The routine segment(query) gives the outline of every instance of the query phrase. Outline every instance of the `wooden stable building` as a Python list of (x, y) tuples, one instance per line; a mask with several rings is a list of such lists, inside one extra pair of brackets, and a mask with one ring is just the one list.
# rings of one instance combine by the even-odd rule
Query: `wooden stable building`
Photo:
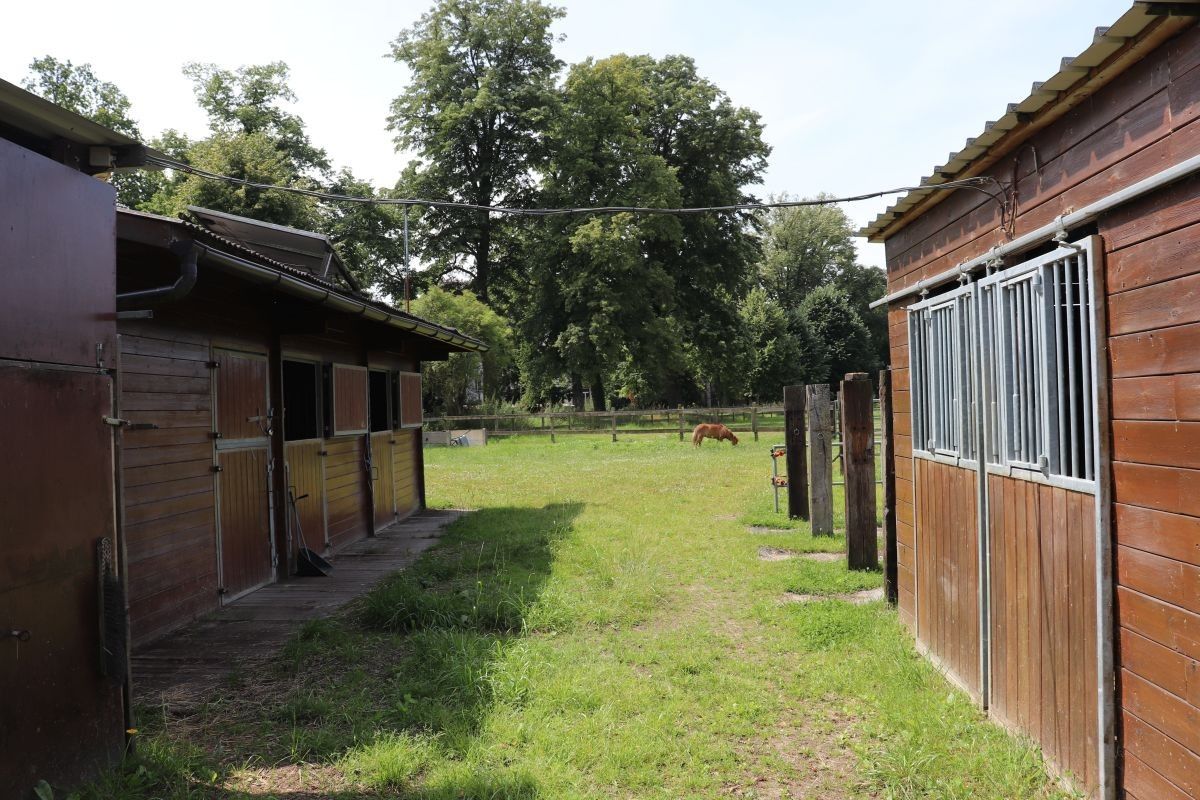
[(921, 184), (983, 178), (974, 188), (914, 190), (864, 229), (864, 236), (886, 245), (892, 370), (899, 613), (922, 649), (1000, 723), (1033, 738), (1058, 772), (1092, 797), (1200, 798), (1200, 121), (1200, 7), (1186, 3), (1136, 3), (1117, 22), (1096, 32), (1093, 44), (984, 129)]
[(263, 586), (295, 574), (298, 550), (303, 546), (327, 556), (424, 506), (420, 362), (445, 359), (450, 352), (486, 349), (484, 344), (361, 295), (325, 236), (193, 207), (188, 221), (120, 209), (117, 214), (117, 255), (120, 367), (119, 412), (127, 423), (120, 449), (132, 640), (135, 647)]

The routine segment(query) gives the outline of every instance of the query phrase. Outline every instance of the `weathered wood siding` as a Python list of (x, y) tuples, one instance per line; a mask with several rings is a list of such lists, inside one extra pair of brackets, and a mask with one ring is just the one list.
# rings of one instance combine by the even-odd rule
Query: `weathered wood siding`
[(1200, 299), (1196, 284), (1200, 277), (1200, 180), (1191, 179), (1116, 211), (1104, 220), (1100, 230), (1109, 251), (1107, 262), (1110, 361), (1112, 373), (1112, 424), (1116, 590), (1118, 623), (1119, 691), (1126, 790), (1131, 798), (1200, 797), (1200, 390)]
[[(320, 440), (291, 442), (285, 443), (285, 457), (287, 464), (289, 487), (296, 499), (296, 514), (307, 546), (315, 552), (321, 552), (326, 544), (324, 459), (321, 455), (324, 445)], [(290, 518), (293, 555), (301, 545), (300, 532), (295, 529), (295, 518)]]
[(392, 471), (394, 483), (395, 502), (398, 516), (402, 518), (417, 510), (419, 503), (417, 480), (418, 462), (418, 449), (421, 445), (420, 431), (415, 429), (405, 429), (392, 432), (395, 442), (392, 448), (393, 464)]
[(167, 329), (126, 326), (121, 338), (121, 410), (132, 422), (158, 425), (158, 430), (127, 430), (122, 436), (125, 530), (128, 554), (130, 623), (135, 645), (148, 640), (218, 605), (215, 493), (212, 446), (212, 391), (209, 366), (210, 352), (205, 336)]
[(917, 520), (915, 557), (917, 624), (917, 639), (958, 682), (976, 697), (981, 696), (980, 673), (978, 534), (978, 480), (975, 471), (925, 459), (915, 459)]
[(367, 476), (363, 434), (330, 439), (325, 442), (325, 487), (327, 502), (327, 529), (330, 546), (335, 549), (368, 535), (368, 517)]
[(337, 364), (333, 367), (334, 400), (333, 415), (333, 433), (337, 435), (354, 432), (366, 432), (368, 427), (367, 369)]
[(991, 713), (1005, 724), (1032, 737), (1060, 770), (1072, 773), (1078, 786), (1094, 789), (1097, 771), (1097, 675), (1095, 555), (1095, 496), (999, 475), (989, 475), (989, 495), (991, 580), (990, 630), (991, 650)]
[(218, 451), (217, 458), (221, 471), (218, 475), (218, 509), (223, 589), (227, 597), (232, 598), (271, 581), (273, 577), (272, 568), (267, 469), (270, 451), (264, 447)]
[(889, 308), (888, 317), (893, 386), (892, 407), (893, 419), (894, 463), (896, 487), (897, 567), (898, 610), (901, 621), (912, 631), (916, 631), (916, 580), (914, 483), (915, 464), (912, 453), (910, 376), (908, 366), (908, 327), (905, 306)]
[(372, 463), (372, 492), (374, 508), (374, 526), (378, 529), (395, 521), (396, 517), (393, 472), (393, 435), (391, 431), (371, 433)]
[[(1112, 418), (1117, 637), (1119, 783), (1128, 798), (1200, 797), (1200, 506), (1200, 238), (1200, 179), (1190, 178), (1107, 214), (1096, 225), (1104, 241)], [(1019, 197), (1014, 229), (1018, 236), (1200, 152), (1200, 29), (1192, 27), (1157, 49), (991, 167), (987, 174), (1007, 183), (1016, 173)], [(1006, 241), (996, 204), (976, 192), (954, 192), (887, 239), (889, 292), (915, 283)], [(1091, 749), (1075, 732), (1076, 714), (1091, 714), (1092, 699), (1071, 683), (1064, 713), (1034, 720), (1033, 702), (1048, 708), (1043, 686), (1020, 682), (1020, 672), (993, 676), (998, 713), (1020, 728), (1034, 729), (1049, 758), (1072, 772), (1092, 771)], [(1036, 516), (995, 555), (1038, 571), (1021, 585), (995, 584), (993, 590), (1008, 607), (1052, 610), (1057, 625), (1087, 627), (1068, 597), (1065, 623), (1055, 594), (1040, 600), (1037, 582), (1062, 565), (1028, 561), (1061, 542), (1041, 536), (1043, 516)], [(910, 444), (903, 436), (909, 418), (900, 393), (908, 388), (906, 368), (895, 372), (900, 615), (913, 625), (908, 519), (913, 512), (904, 499), (903, 474), (911, 469)], [(1059, 514), (1061, 500), (1037, 485), (1005, 490), (1015, 505), (993, 507), (993, 514), (1043, 513)], [(1057, 669), (1063, 657), (1072, 665), (1075, 651), (1046, 650), (1040, 621), (1037, 633), (1002, 641)], [(889, 313), (893, 367), (907, 367), (907, 334), (902, 303)], [(1062, 506), (1068, 519), (1080, 501), (1084, 526), (1091, 525), (1086, 498)]]
[(406, 426), (419, 426), (423, 422), (421, 375), (416, 373), (400, 373), (401, 425)]

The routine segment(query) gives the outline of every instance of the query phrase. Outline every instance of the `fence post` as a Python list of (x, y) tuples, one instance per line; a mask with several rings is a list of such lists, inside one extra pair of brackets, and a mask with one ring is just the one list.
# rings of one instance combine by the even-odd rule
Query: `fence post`
[(679, 442), (684, 442), (685, 425), (684, 422), (684, 411), (681, 405), (678, 409)]
[(883, 521), (885, 549), (884, 563), (885, 591), (887, 601), (892, 604), (896, 604), (898, 600), (897, 578), (898, 574), (897, 547), (897, 523), (895, 513), (895, 477), (893, 451), (892, 389), (890, 368), (884, 368), (879, 374), (879, 401), (880, 409), (884, 496)]
[(554, 417), (552, 413), (549, 418), (550, 426), (550, 434), (551, 442), (554, 443), (556, 442), (554, 427)]
[(785, 422), (785, 436), (788, 483), (788, 512), (790, 518), (809, 519), (807, 470), (805, 446), (805, 399), (803, 386), (786, 386), (784, 390)]
[(756, 442), (759, 440), (757, 420), (758, 407), (756, 402), (751, 409), (751, 421), (754, 441)]
[(848, 373), (841, 384), (841, 421), (842, 457), (845, 476), (845, 506), (848, 564), (851, 569), (874, 569), (878, 567), (875, 476), (873, 450), (874, 429), (872, 387), (866, 373)]
[(830, 393), (828, 384), (806, 386), (810, 456), (811, 506), (811, 530), (813, 535), (830, 535), (834, 534), (833, 517), (832, 443), (833, 439)]
[(611, 414), (611, 420), (612, 442), (617, 442), (616, 413), (614, 409)]

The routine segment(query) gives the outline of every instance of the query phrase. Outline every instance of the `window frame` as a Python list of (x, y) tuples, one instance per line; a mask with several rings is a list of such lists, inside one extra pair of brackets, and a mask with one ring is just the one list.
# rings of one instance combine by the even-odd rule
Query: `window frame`
[[(283, 425), (283, 437), (286, 444), (305, 442), (319, 441), (323, 439), (326, 425), (325, 420), (325, 399), (323, 365), (321, 361), (314, 359), (283, 354), (281, 358), (281, 388), (283, 395), (281, 406), (283, 410), (281, 418)], [(286, 422), (287, 418), (287, 404), (286, 381), (283, 377), (282, 373), (287, 363), (302, 364), (312, 368), (314, 377), (312, 389), (315, 396), (315, 416), (314, 422), (315, 436), (298, 439), (289, 438)]]
[(976, 351), (975, 310), (977, 306), (975, 284), (966, 284), (908, 306), (909, 360), (909, 386), (912, 415), (912, 448), (915, 456), (967, 467), (977, 465), (979, 439), (976, 427), (976, 382), (971, 375)]

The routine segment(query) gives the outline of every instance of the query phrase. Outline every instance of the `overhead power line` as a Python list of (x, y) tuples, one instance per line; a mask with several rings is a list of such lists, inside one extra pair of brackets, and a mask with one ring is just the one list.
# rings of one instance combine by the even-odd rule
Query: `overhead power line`
[(851, 196), (796, 200), (786, 200), (713, 206), (673, 208), (646, 206), (613, 206), (546, 208), (524, 208), (486, 205), (431, 199), (379, 197), (343, 194), (299, 187), (262, 183), (212, 172), (170, 158), (148, 155), (147, 162), (159, 167), (179, 171), (205, 179), (265, 191), (280, 191), (325, 201), (397, 206), (419, 206), (451, 210), (474, 211), (509, 215), (538, 217), (572, 215), (632, 213), (638, 214), (681, 215), (732, 212), (828, 205), (861, 201), (919, 190), (943, 190), (970, 189), (982, 192), (1005, 209), (1005, 186), (991, 176), (980, 176), (934, 184), (900, 187)]

